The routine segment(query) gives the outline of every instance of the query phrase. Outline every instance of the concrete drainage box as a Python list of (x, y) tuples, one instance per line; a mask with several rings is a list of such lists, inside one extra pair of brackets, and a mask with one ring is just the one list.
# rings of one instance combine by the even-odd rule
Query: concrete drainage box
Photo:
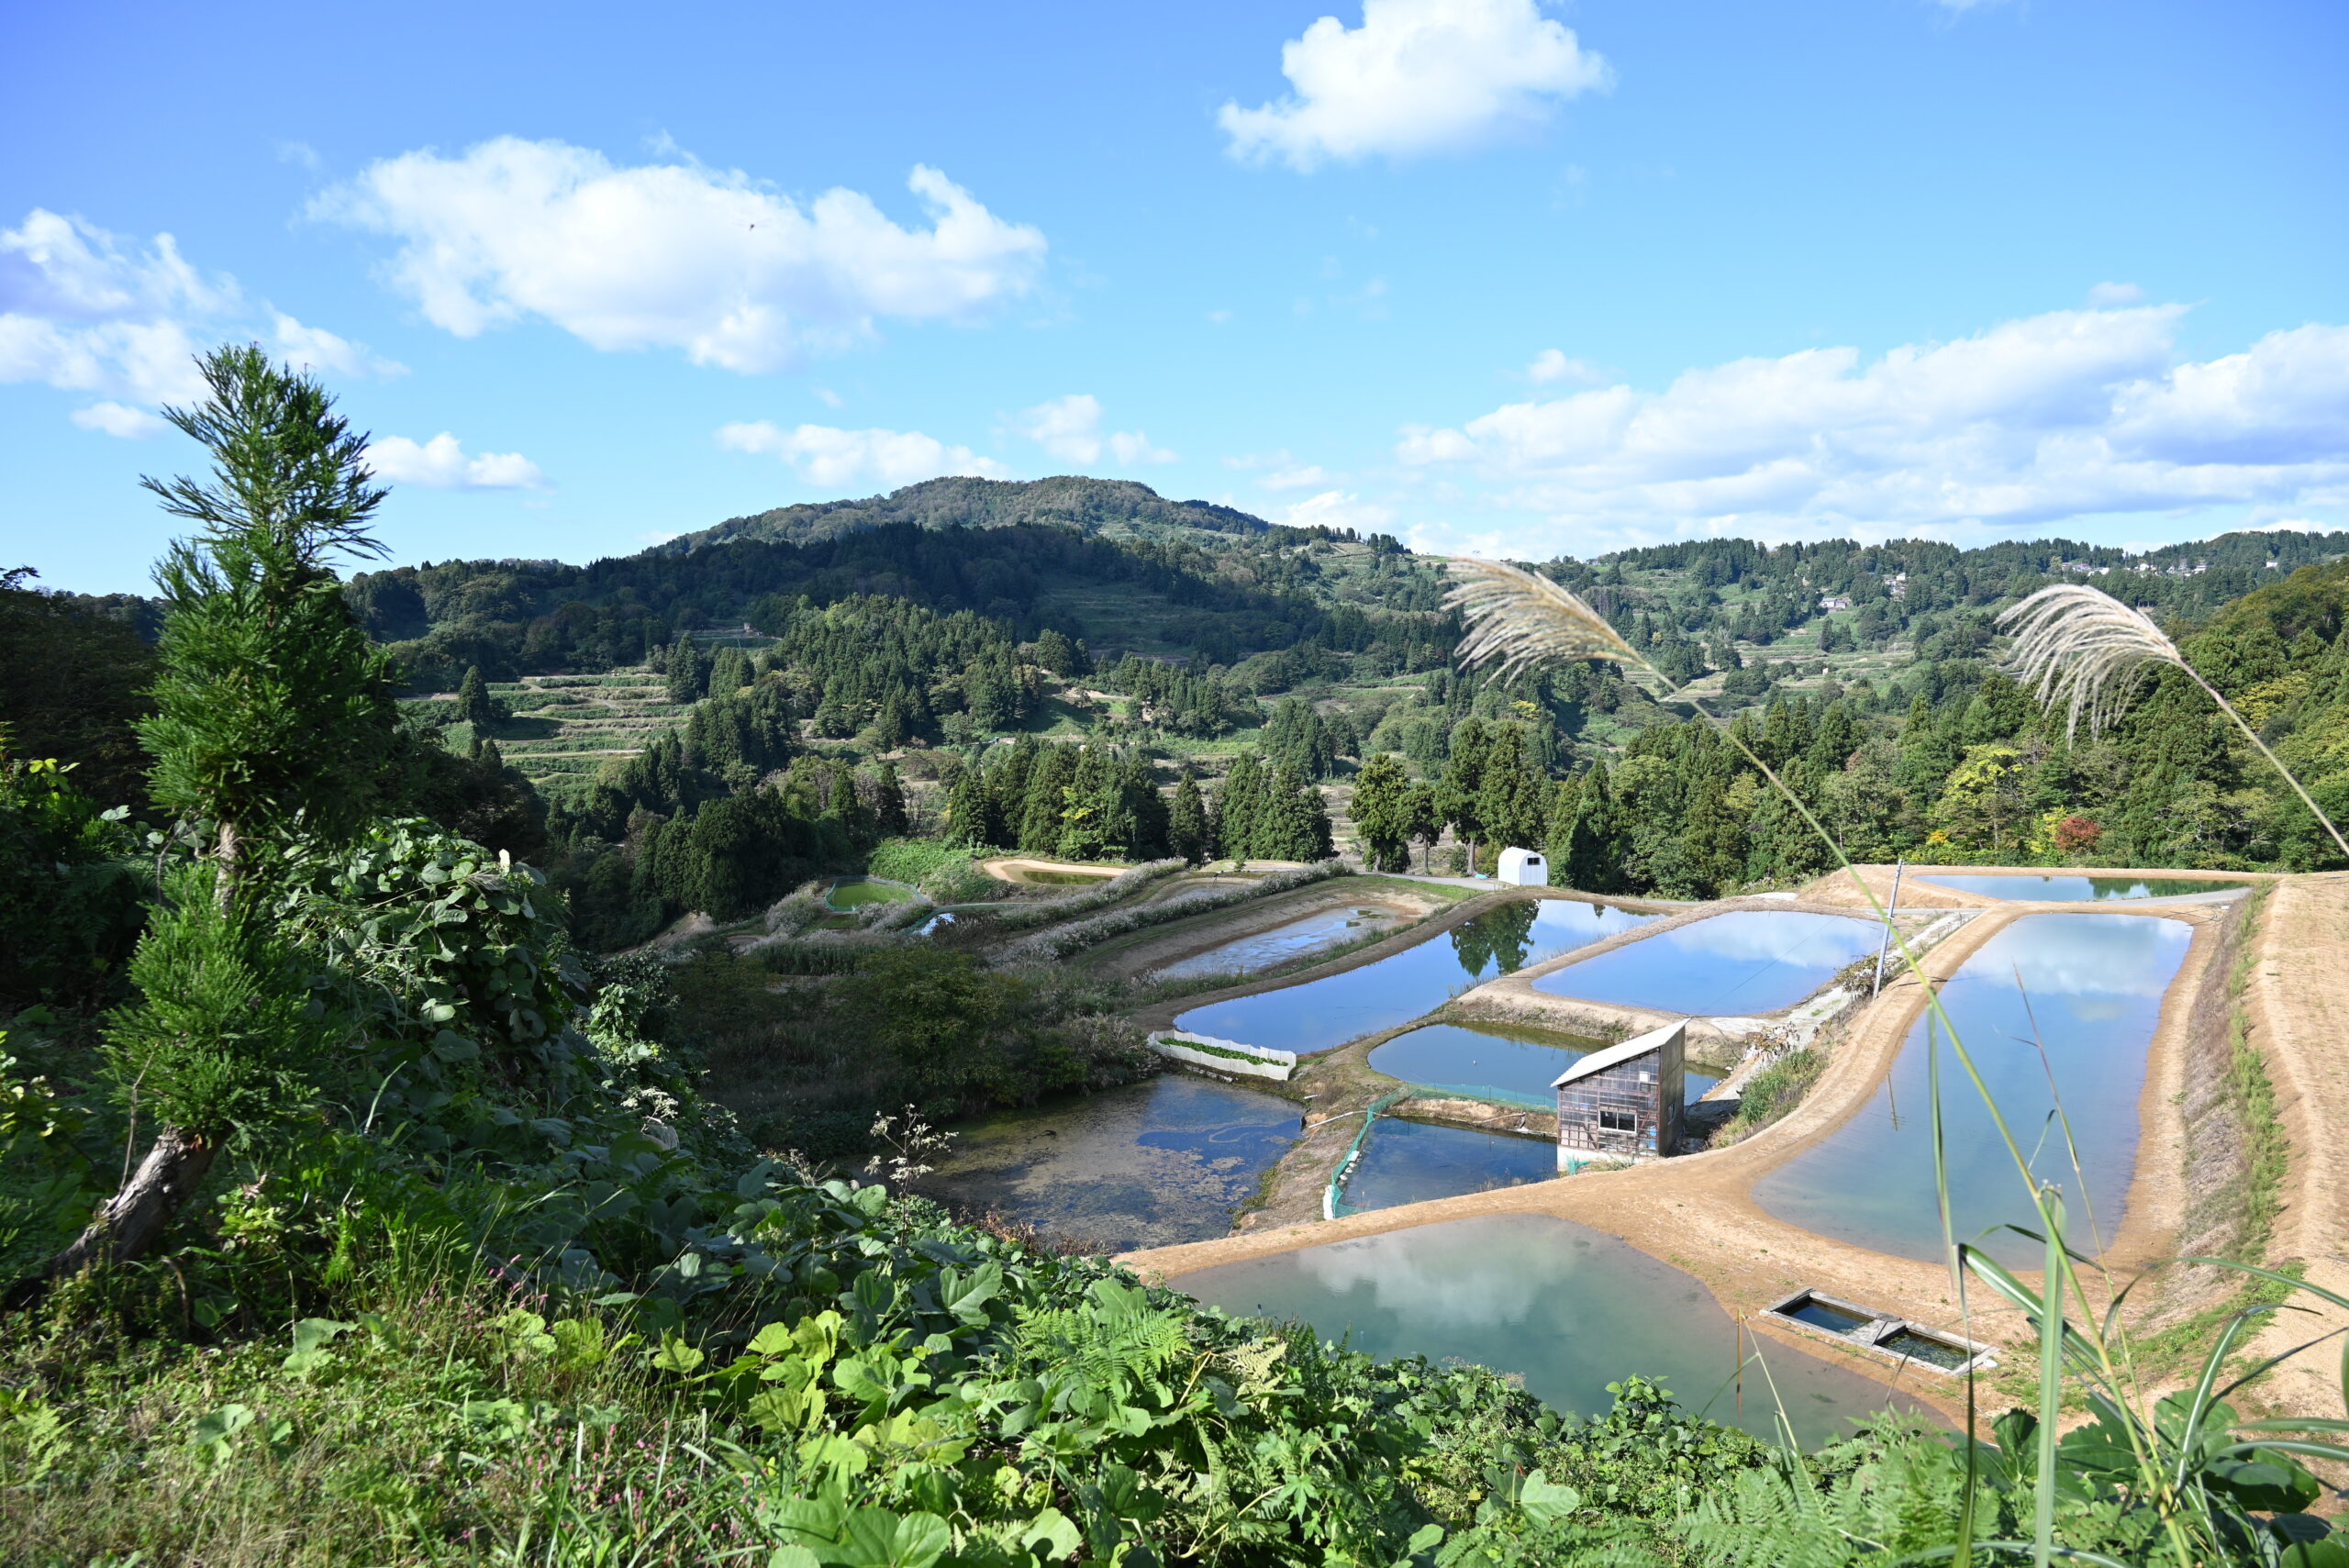
[(1996, 1368), (1992, 1347), (1806, 1288), (1791, 1294), (1765, 1309), (1761, 1316), (1786, 1327), (1836, 1340), (1883, 1361), (1952, 1376)]

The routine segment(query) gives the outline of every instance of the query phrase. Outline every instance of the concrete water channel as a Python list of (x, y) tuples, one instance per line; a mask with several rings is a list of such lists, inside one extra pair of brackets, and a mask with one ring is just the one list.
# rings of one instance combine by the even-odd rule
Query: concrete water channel
[[(1227, 1307), (1297, 1318), (1364, 1350), (1487, 1362), (1565, 1410), (1603, 1407), (1598, 1388), (1630, 1371), (1661, 1376), (1695, 1405), (1759, 1341), (1806, 1441), (1835, 1434), (1892, 1380), (1946, 1414), (1951, 1396), (1905, 1368), (1762, 1318), (1765, 1303), (1812, 1287), (1915, 1322), (1959, 1328), (1940, 1259), (1926, 1083), (1938, 1052), (1958, 1230), (1964, 1240), (2029, 1214), (2014, 1165), (1898, 961), (1880, 996), (1866, 983), (1883, 926), (1823, 881), (1798, 900), (1675, 907), (1564, 896), (1508, 897), (1277, 983), (1144, 1011), (1141, 1022), (1297, 1051), (1297, 1079), (1275, 1091), (1174, 1078), (978, 1129), (943, 1178), (1056, 1236), (1129, 1250), (1126, 1262)], [(2202, 877), (2179, 899), (2157, 878), (2128, 876), (2128, 912), (2094, 886), (2068, 904), (1941, 888), (1899, 922), (2037, 1173), (2064, 1185), (2081, 1242), (2094, 1230), (2118, 1258), (2149, 1258), (2178, 1222), (2179, 1093), (2187, 1022), (2240, 890)], [(1555, 1179), (1547, 1084), (1583, 1051), (1675, 1017), (1690, 1021), (1691, 1096), (1727, 1096), (1772, 1053), (1811, 1045), (1826, 1057), (1819, 1081), (1794, 1113), (1741, 1144), (1623, 1169)], [(1341, 1219), (1314, 1224), (1321, 1187), (1357, 1144)], [(1976, 1303), (1964, 1332), (1992, 1341), (2020, 1327)]]

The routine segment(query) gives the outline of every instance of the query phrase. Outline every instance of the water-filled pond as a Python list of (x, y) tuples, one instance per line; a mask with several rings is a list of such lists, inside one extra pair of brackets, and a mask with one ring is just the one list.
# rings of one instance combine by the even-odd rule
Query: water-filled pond
[[(2023, 916), (1988, 940), (1941, 989), (1943, 1003), (2036, 1174), (2064, 1188), (2074, 1245), (2090, 1254), (2118, 1231), (2134, 1168), (2146, 1058), (2164, 995), (2192, 940), (2187, 923), (2152, 916), (2050, 913)], [(1929, 1071), (1937, 1040), (1953, 1223), (1958, 1240), (1976, 1241), (2009, 1266), (2036, 1267), (2041, 1245), (1989, 1228), (2004, 1223), (2032, 1224), (2033, 1207), (1979, 1095), (1928, 1014), (1912, 1029), (1892, 1069), (1871, 1100), (1826, 1139), (1798, 1153), (1757, 1182), (1753, 1198), (1773, 1215), (1808, 1229), (1887, 1253), (1932, 1261), (1941, 1257), (1941, 1231), (1932, 1151)], [(2059, 1093), (2086, 1182), (2073, 1171), (2063, 1129), (2049, 1120)]]
[(1552, 1179), (1556, 1173), (1556, 1147), (1552, 1140), (1382, 1117), (1375, 1120), (1341, 1192), (1348, 1209), (1358, 1211), (1388, 1207)]
[[(1521, 1380), (1526, 1389), (1561, 1411), (1598, 1415), (1611, 1406), (1606, 1384), (1634, 1373), (1659, 1380), (1691, 1409), (1765, 1435), (1773, 1432), (1770, 1385), (1758, 1366), (1745, 1369), (1742, 1397), (1732, 1383), (1742, 1351), (1755, 1348), (1692, 1277), (1598, 1231), (1564, 1220), (1536, 1216), (1497, 1216), (1419, 1227), (1230, 1264), (1176, 1277), (1174, 1287), (1232, 1312), (1308, 1322), (1324, 1337), (1384, 1358), (1417, 1353), (1436, 1362), (1478, 1362)], [(1768, 1341), (1759, 1345), (1798, 1440), (1810, 1448), (1849, 1434), (1852, 1423), (1889, 1405), (1915, 1411), (1914, 1401), (1846, 1367)]]
[(2074, 874), (1920, 875), (1917, 880), (1932, 885), (2003, 900), (2066, 901), (2132, 900), (2243, 889), (2252, 885), (2249, 882), (2189, 878), (2153, 878)]
[(1653, 918), (1609, 906), (1559, 899), (1511, 901), (1384, 960), (1312, 982), (1191, 1009), (1175, 1018), (1177, 1029), (1309, 1055), (1419, 1017), (1474, 984), (1606, 939)]
[[(1603, 1042), (1507, 1024), (1481, 1023), (1471, 1025), (1433, 1024), (1386, 1041), (1371, 1050), (1366, 1060), (1373, 1070), (1413, 1084), (1458, 1092), (1465, 1095), (1553, 1110), (1557, 1100), (1551, 1085), (1575, 1061), (1603, 1046)], [(1698, 1101), (1720, 1080), (1694, 1071), (1686, 1073), (1686, 1100)]]
[(1152, 979), (1178, 980), (1227, 973), (1242, 974), (1275, 967), (1319, 951), (1392, 930), (1405, 918), (1397, 910), (1376, 906), (1361, 906), (1318, 911), (1251, 936), (1240, 938), (1152, 971)]
[(958, 1128), (953, 1150), (918, 1188), (933, 1196), (1033, 1224), (1047, 1237), (1111, 1251), (1208, 1239), (1229, 1232), (1236, 1207), (1253, 1193), (1262, 1175), (1301, 1134), (1298, 1109), (1282, 1098), (1171, 1073), (1149, 1081)]
[(1792, 1006), (1809, 995), (1845, 965), (1877, 950), (1882, 926), (1855, 918), (1791, 910), (1746, 910), (1712, 916), (1620, 947), (1534, 980), (1533, 988), (1547, 994), (1700, 1017), (1763, 1014)]

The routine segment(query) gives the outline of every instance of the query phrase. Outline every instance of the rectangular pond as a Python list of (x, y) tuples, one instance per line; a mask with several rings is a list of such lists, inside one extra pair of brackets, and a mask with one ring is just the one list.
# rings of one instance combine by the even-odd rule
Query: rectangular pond
[[(1424, 1226), (1233, 1263), (1175, 1277), (1173, 1286), (1235, 1314), (1302, 1321), (1328, 1339), (1379, 1357), (1422, 1356), (1434, 1362), (1479, 1362), (1510, 1376), (1557, 1410), (1600, 1415), (1612, 1405), (1605, 1385), (1634, 1373), (1662, 1382), (1690, 1410), (1765, 1435), (1773, 1435), (1772, 1378), (1799, 1441), (1811, 1448), (1850, 1434), (1852, 1423), (1888, 1407), (1917, 1413), (1919, 1403), (1847, 1367), (1769, 1341), (1741, 1340), (1733, 1323), (1696, 1279), (1602, 1233), (1568, 1221), (1540, 1216), (1497, 1216)], [(1758, 1350), (1768, 1364), (1745, 1369), (1741, 1399), (1734, 1384), (1742, 1352)]]
[[(1507, 1024), (1479, 1023), (1471, 1025), (1432, 1024), (1375, 1046), (1366, 1058), (1371, 1069), (1406, 1083), (1474, 1097), (1554, 1111), (1557, 1100), (1551, 1084), (1574, 1062), (1605, 1043)], [(1699, 1099), (1720, 1081), (1717, 1077), (1688, 1071), (1685, 1096), (1689, 1103)]]
[(1175, 1018), (1175, 1028), (1208, 1036), (1312, 1054), (1419, 1018), (1474, 984), (1606, 939), (1653, 918), (1605, 906), (1562, 899), (1511, 901), (1375, 963), (1310, 982), (1190, 1009)]
[(1346, 1213), (1384, 1208), (1553, 1179), (1556, 1174), (1556, 1151), (1553, 1141), (1381, 1116), (1374, 1123), (1355, 1164), (1341, 1189)]
[(1532, 987), (1546, 994), (1701, 1017), (1763, 1014), (1789, 1006), (1806, 998), (1852, 961), (1876, 953), (1882, 931), (1881, 925), (1847, 917), (1787, 910), (1746, 910), (1712, 916), (1638, 940), (1535, 979)]
[(1245, 974), (1272, 968), (1341, 944), (1389, 932), (1402, 923), (1403, 917), (1395, 910), (1376, 906), (1359, 906), (1316, 912), (1261, 932), (1231, 940), (1151, 972), (1152, 980), (1182, 980), (1219, 974)]
[[(2193, 929), (2184, 922), (2154, 916), (2048, 912), (2023, 916), (1990, 938), (1941, 989), (1942, 1002), (2036, 1174), (2063, 1187), (2075, 1250), (2092, 1255), (2118, 1231), (2134, 1170), (2147, 1055), (2165, 993), (2187, 954)], [(1938, 1051), (1953, 1225), (1957, 1240), (1974, 1241), (2011, 1267), (2038, 1267), (2041, 1244), (1993, 1229), (2003, 1223), (2035, 1225), (2030, 1196), (1982, 1101), (1930, 1014), (1912, 1028), (1888, 1075), (1867, 1104), (1820, 1141), (1800, 1151), (1755, 1183), (1753, 1199), (1781, 1220), (1875, 1251), (1938, 1262), (1943, 1246), (1932, 1149), (1929, 1060)], [(2059, 1094), (2080, 1159), (2076, 1174), (2062, 1128), (2052, 1120)]]
[(1237, 1208), (1252, 1195), (1264, 1174), (1302, 1133), (1299, 1108), (1280, 1097), (1170, 1073), (1149, 1081), (957, 1127), (953, 1149), (916, 1188), (930, 1197), (1034, 1225), (1047, 1238), (1110, 1252), (1208, 1239), (1229, 1232)]
[(1920, 874), (1916, 880), (1932, 885), (1998, 899), (2065, 902), (2136, 900), (2243, 889), (2253, 885), (2250, 882), (2188, 878), (2152, 878), (2069, 874)]

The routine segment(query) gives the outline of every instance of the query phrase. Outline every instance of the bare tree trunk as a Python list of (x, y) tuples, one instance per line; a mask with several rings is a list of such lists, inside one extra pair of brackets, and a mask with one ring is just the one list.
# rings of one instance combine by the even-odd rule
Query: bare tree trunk
[(232, 823), (223, 819), (219, 827), (215, 859), (217, 871), (215, 895), (217, 906), (224, 911), (228, 908), (235, 895), (239, 875), (241, 842)]
[(178, 1128), (165, 1126), (128, 1182), (101, 1207), (83, 1233), (52, 1262), (49, 1272), (52, 1278), (70, 1278), (101, 1261), (128, 1262), (143, 1255), (206, 1175), (217, 1151), (213, 1142)]

